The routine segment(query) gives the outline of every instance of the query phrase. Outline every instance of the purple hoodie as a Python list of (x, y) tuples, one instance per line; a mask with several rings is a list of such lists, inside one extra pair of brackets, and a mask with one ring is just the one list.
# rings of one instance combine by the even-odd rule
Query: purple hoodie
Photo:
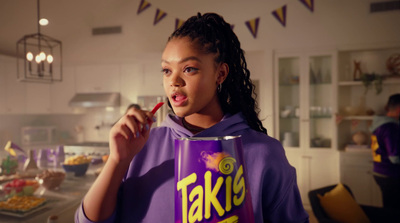
[[(195, 135), (182, 126), (182, 119), (172, 115), (168, 115), (162, 125), (151, 130), (149, 139), (141, 152), (136, 155), (131, 164), (120, 188), (117, 207), (112, 216), (104, 222), (174, 222), (174, 140), (183, 137), (197, 137), (242, 136), (245, 163), (247, 169), (254, 212), (255, 222), (308, 222), (308, 215), (303, 207), (296, 181), (296, 171), (288, 162), (282, 146), (279, 141), (249, 127), (242, 114), (238, 113), (234, 115), (227, 115), (217, 124)], [(93, 222), (86, 218), (82, 204), (76, 213), (75, 221), (80, 223)]]
[(393, 118), (385, 116), (375, 116), (372, 124), (370, 128), (372, 133), (371, 138), (372, 143), (371, 147), (373, 155), (374, 165), (373, 171), (377, 173), (389, 177), (400, 178), (400, 128), (399, 121)]

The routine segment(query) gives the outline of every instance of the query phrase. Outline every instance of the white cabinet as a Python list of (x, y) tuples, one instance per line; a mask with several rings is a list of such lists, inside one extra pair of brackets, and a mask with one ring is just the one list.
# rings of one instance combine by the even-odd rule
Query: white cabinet
[[(368, 46), (362, 48), (352, 49), (346, 49), (340, 50), (338, 55), (339, 59), (338, 72), (338, 103), (340, 124), (338, 124), (338, 145), (340, 150), (343, 150), (348, 144), (352, 144), (352, 135), (360, 130), (370, 136), (369, 125), (372, 120), (372, 114), (384, 115), (384, 108), (390, 95), (400, 92), (400, 74), (396, 75), (390, 75), (387, 66), (387, 62), (388, 58), (395, 54), (400, 54), (400, 45), (395, 46), (374, 47)], [(365, 87), (359, 76), (367, 74), (383, 75), (384, 79), (382, 85), (382, 91), (378, 94), (375, 87), (375, 82), (372, 83), (370, 88), (366, 91)], [(369, 145), (369, 140), (364, 144)]]
[(348, 185), (351, 189), (354, 195), (357, 202), (361, 204), (382, 207), (382, 199), (381, 192), (379, 187), (376, 183), (373, 177), (372, 172), (373, 165), (371, 153), (368, 151), (364, 152), (340, 152), (340, 160), (341, 164), (340, 168), (341, 182)]
[(1, 71), (0, 75), (1, 77), (1, 82), (0, 86), (4, 91), (4, 95), (1, 112), (5, 114), (46, 114), (50, 113), (50, 88), (48, 84), (31, 83), (21, 82), (17, 80), (17, 65), (15, 57), (2, 56)]
[(20, 82), (17, 79), (17, 66), (16, 59), (12, 57), (4, 57), (3, 70), (3, 74), (1, 74), (5, 76), (6, 87), (5, 85), (5, 113), (10, 114), (25, 114), (26, 108), (25, 87), (26, 83)]
[(0, 54), (0, 114), (2, 114), (6, 113), (6, 84), (6, 76), (4, 72), (4, 64), (2, 56)]
[(75, 68), (73, 67), (63, 67), (63, 78), (62, 82), (54, 82), (54, 83), (50, 85), (50, 90), (51, 94), (50, 97), (51, 109), (51, 113), (62, 114), (70, 114), (74, 113), (74, 110), (68, 105), (70, 100), (75, 94)]
[(137, 100), (139, 95), (142, 94), (141, 88), (142, 88), (144, 84), (143, 65), (141, 64), (124, 64), (126, 65), (121, 65), (121, 91), (120, 89), (121, 97), (121, 114), (123, 114), (126, 110), (129, 104), (138, 102)]
[(337, 55), (335, 51), (328, 50), (326, 51), (317, 51), (277, 52), (274, 56), (275, 90), (275, 121), (274, 125), (275, 135), (282, 143), (284, 147), (290, 163), (296, 168), (299, 188), (303, 199), (303, 203), (307, 205), (309, 202), (307, 195), (308, 191), (320, 187), (338, 183), (339, 179), (339, 155), (336, 149), (336, 137), (334, 112), (336, 111), (336, 73)]
[(120, 92), (120, 69), (119, 65), (88, 65), (86, 66), (77, 66), (75, 69), (75, 78), (76, 92), (79, 93), (108, 92)]
[(276, 134), (283, 144), (285, 148), (300, 149), (304, 148), (313, 149), (320, 149), (331, 150), (335, 148), (335, 119), (333, 114), (336, 109), (336, 96), (335, 85), (336, 81), (335, 77), (336, 71), (336, 53), (333, 51), (325, 52), (308, 52), (286, 53), (277, 53), (275, 56), (275, 77), (276, 95), (275, 106)]
[(49, 84), (39, 83), (33, 83), (29, 82), (25, 84), (26, 88), (26, 97), (25, 95), (26, 103), (26, 113), (29, 114), (48, 114), (51, 112), (50, 97), (50, 86)]

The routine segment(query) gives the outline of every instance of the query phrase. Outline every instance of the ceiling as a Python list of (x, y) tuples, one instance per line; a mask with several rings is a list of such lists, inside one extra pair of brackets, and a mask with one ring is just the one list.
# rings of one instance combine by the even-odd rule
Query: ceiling
[[(349, 33), (353, 39), (361, 39), (368, 42), (374, 42), (376, 37), (370, 34), (370, 25), (379, 30), (379, 35), (392, 39), (397, 35), (396, 26), (397, 12), (381, 13), (373, 16), (368, 13), (369, 2), (384, 1), (386, 0), (362, 0), (352, 1), (342, 0), (340, 4), (333, 1), (315, 2), (317, 10), (312, 13), (302, 5), (299, 0), (203, 0), (199, 1), (189, 0), (145, 0), (152, 5), (138, 15), (137, 11), (141, 0), (40, 0), (40, 16), (49, 19), (49, 25), (41, 28), (41, 33), (62, 41), (63, 59), (64, 65), (88, 64), (111, 62), (121, 63), (125, 62), (129, 63), (145, 59), (159, 58), (168, 37), (175, 28), (175, 18), (184, 20), (198, 12), (216, 12), (224, 16), (225, 20), (234, 25), (234, 30), (246, 51), (259, 50), (265, 47), (287, 47), (325, 45), (352, 41), (338, 29)], [(17, 41), (25, 35), (37, 33), (37, 0), (0, 0), (0, 54), (15, 56)], [(288, 5), (290, 25), (284, 28), (271, 16), (271, 11), (284, 5)], [(263, 16), (257, 39), (253, 38), (243, 22), (252, 19), (258, 16)], [(92, 28), (106, 27), (121, 26), (123, 31), (119, 34), (92, 35)], [(168, 15), (157, 24), (153, 25), (156, 9), (164, 10)], [(354, 13), (353, 9), (358, 9), (358, 14)]]
[[(169, 1), (157, 0), (147, 0), (152, 6), (137, 15), (140, 0), (40, 0), (40, 16), (49, 19), (49, 25), (41, 28), (41, 33), (62, 41), (64, 64), (72, 64), (101, 63), (105, 61), (129, 61), (151, 57), (161, 52), (169, 35), (175, 29), (175, 18), (185, 19), (199, 12), (214, 11), (239, 20), (243, 17), (252, 18), (253, 14), (261, 11), (257, 6), (261, 1), (254, 1), (258, 4), (250, 5), (243, 1), (237, 0), (221, 0), (217, 1), (211, 0), (198, 1), (186, 0), (173, 0)], [(15, 56), (16, 52), (16, 42), (25, 35), (37, 33), (37, 0), (0, 0), (0, 54)], [(122, 26), (122, 34), (92, 35), (92, 28), (107, 27), (112, 26)], [(167, 16), (156, 25), (152, 25), (157, 8), (167, 12)], [(237, 15), (237, 8), (243, 8), (241, 15)]]
[[(135, 53), (145, 48), (149, 52), (162, 50), (162, 43), (160, 40), (162, 35), (157, 36), (141, 35), (141, 33), (146, 34), (146, 27), (153, 29), (152, 24), (141, 26), (146, 22), (151, 22), (145, 20), (141, 21), (140, 15), (135, 14), (140, 1), (138, 0), (78, 0), (41, 0), (40, 5), (40, 16), (49, 19), (49, 25), (41, 28), (41, 33), (52, 37), (62, 41), (63, 53), (64, 61), (72, 63), (89, 63), (94, 61), (117, 60), (124, 58), (135, 57)], [(0, 53), (10, 55), (15, 55), (16, 51), (16, 42), (26, 34), (30, 34), (37, 33), (37, 0), (0, 0), (0, 34)], [(122, 33), (97, 36), (92, 36), (92, 28), (107, 27), (108, 26), (122, 26)]]

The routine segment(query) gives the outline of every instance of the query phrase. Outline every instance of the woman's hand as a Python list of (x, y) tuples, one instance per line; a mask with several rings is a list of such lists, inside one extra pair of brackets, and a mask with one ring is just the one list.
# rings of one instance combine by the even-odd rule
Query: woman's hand
[(126, 113), (111, 129), (110, 134), (110, 159), (117, 164), (129, 164), (135, 155), (140, 152), (147, 140), (148, 139), (151, 126), (153, 123), (153, 113), (134, 108), (130, 108)]

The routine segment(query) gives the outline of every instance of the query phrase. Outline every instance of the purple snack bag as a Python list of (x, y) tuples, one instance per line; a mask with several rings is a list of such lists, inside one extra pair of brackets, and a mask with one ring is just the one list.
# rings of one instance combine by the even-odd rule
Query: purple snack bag
[(241, 137), (239, 136), (226, 136), (224, 137), (204, 137), (183, 138), (175, 140), (175, 223), (200, 222), (219, 222), (228, 223), (241, 222), (254, 223), (254, 217), (247, 173), (244, 162)]

